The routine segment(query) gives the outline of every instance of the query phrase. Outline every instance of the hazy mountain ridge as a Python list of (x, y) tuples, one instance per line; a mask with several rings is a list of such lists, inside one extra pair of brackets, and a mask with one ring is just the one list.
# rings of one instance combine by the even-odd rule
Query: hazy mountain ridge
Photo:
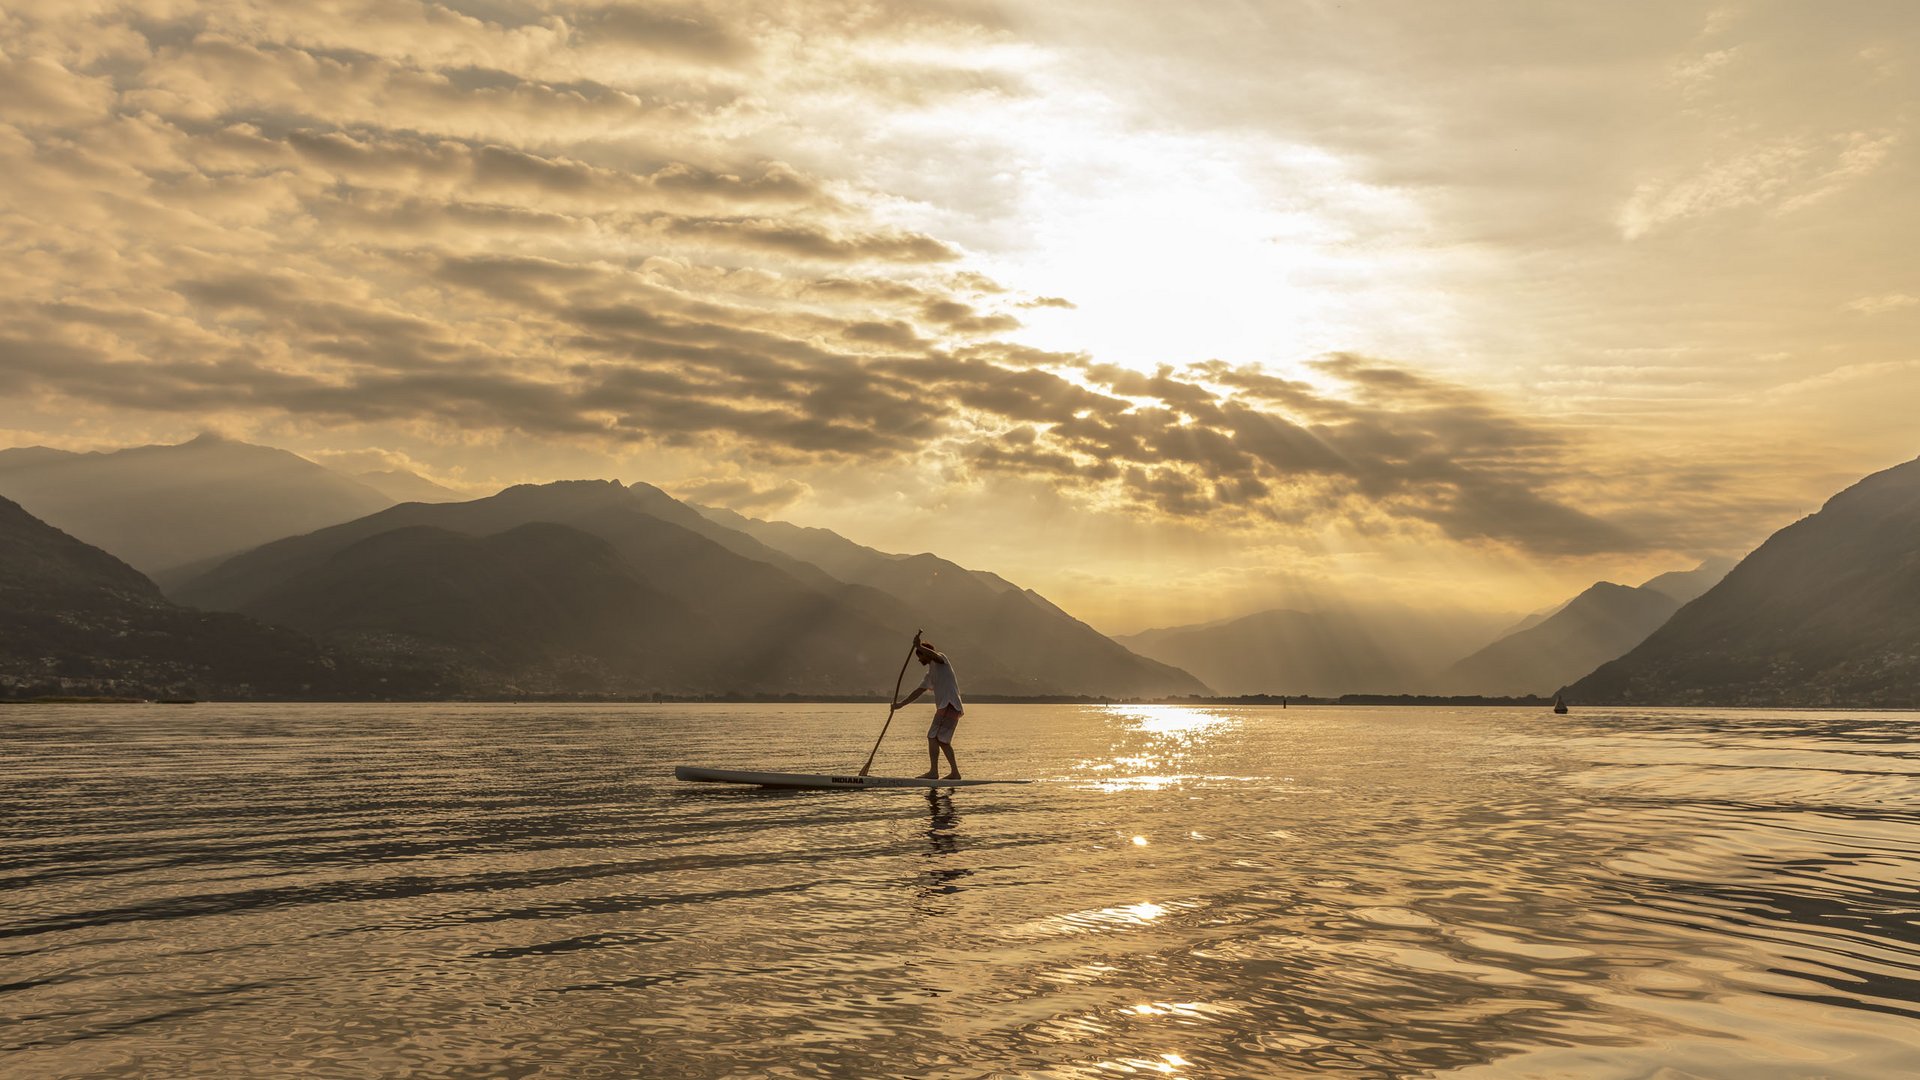
[(930, 553), (908, 555), (887, 553), (861, 545), (828, 530), (749, 518), (725, 509), (700, 507), (698, 511), (712, 520), (816, 566), (840, 580), (869, 587), (896, 599), (937, 644), (959, 657), (994, 656), (1011, 674), (1010, 692), (1120, 695), (1206, 693), (1208, 686), (1184, 669), (1138, 654), (1052, 604), (1035, 591), (1021, 588), (994, 573), (969, 569)]
[(1626, 586), (1602, 581), (1588, 588), (1546, 619), (1505, 636), (1452, 665), (1437, 681), (1438, 688), (1445, 693), (1492, 695), (1546, 694), (1632, 648), (1661, 625), (1680, 605), (1670, 595), (1650, 588)]
[(1644, 582), (1639, 588), (1653, 590), (1671, 597), (1679, 605), (1684, 605), (1708, 591), (1728, 574), (1740, 560), (1717, 556), (1705, 560), (1692, 570), (1666, 572)]
[(1434, 680), (1434, 689), (1442, 693), (1481, 695), (1545, 694), (1568, 683), (1639, 644), (1681, 606), (1711, 588), (1734, 566), (1734, 560), (1715, 556), (1690, 570), (1661, 573), (1636, 588), (1602, 581), (1556, 607), (1531, 615), (1492, 643), (1455, 663)]
[(1425, 692), (1435, 671), (1458, 657), (1462, 641), (1485, 641), (1493, 625), (1489, 620), (1412, 612), (1334, 612), (1276, 609), (1205, 624), (1157, 629), (1115, 638), (1138, 652), (1193, 672), (1223, 694), (1315, 694)]
[[(952, 651), (975, 693), (1162, 696), (1186, 693), (1544, 693), (1561, 684), (1575, 700), (1687, 704), (1896, 704), (1913, 700), (1920, 643), (1911, 613), (1920, 608), (1920, 460), (1866, 477), (1738, 563), (1719, 558), (1630, 587), (1604, 582), (1526, 621), (1466, 658), (1449, 653), (1487, 628), (1460, 618), (1407, 612), (1274, 611), (1109, 639), (1032, 591), (931, 554), (881, 553), (832, 532), (681, 503), (654, 486), (590, 480), (516, 486), (484, 500), (402, 504), (217, 560), (178, 589), (176, 599), (293, 628), (331, 643), (176, 607), (135, 567), (14, 507), (0, 580), (11, 600), (8, 674), (96, 663), (98, 679), (233, 686), (236, 695), (378, 692), (400, 694), (875, 693), (913, 626)], [(131, 478), (212, 461), (220, 467), (145, 495), (204, 506), (236, 505), (278, 475), (352, 481), (285, 452), (206, 436), (186, 444), (87, 454), (36, 447), (0, 451), (0, 482), (56, 492), (77, 506), (100, 505)], [(192, 516), (159, 514), (134, 531), (152, 549), (197, 536)], [(227, 666), (218, 649), (263, 659), (257, 680)], [(168, 632), (214, 653), (154, 644)]]
[(362, 471), (352, 475), (354, 479), (381, 493), (393, 502), (439, 502), (462, 501), (470, 497), (412, 472), (400, 469)]
[[(1711, 559), (1692, 570), (1662, 574), (1640, 588), (1601, 582), (1571, 599), (1532, 614), (1492, 634), (1493, 620), (1408, 611), (1338, 612), (1278, 609), (1193, 625), (1151, 630), (1115, 638), (1137, 651), (1193, 671), (1222, 693), (1381, 694), (1399, 693), (1504, 696), (1546, 693), (1633, 647), (1681, 605), (1677, 598), (1705, 590), (1731, 567), (1732, 560)], [(1488, 642), (1477, 650), (1465, 643)]]
[(245, 614), (339, 642), (373, 658), (412, 657), (438, 663), (472, 691), (550, 694), (680, 689), (673, 668), (684, 659), (678, 644), (708, 631), (696, 613), (636, 579), (611, 544), (577, 529), (552, 523), (530, 523), (481, 538), (425, 525), (399, 527), (351, 543), (307, 571), (287, 577), (244, 605)]
[(152, 575), (211, 558), (230, 555), (276, 539), (356, 518), (392, 504), (393, 500), (368, 485), (282, 450), (205, 435), (183, 444), (134, 447), (110, 452), (76, 453), (34, 447), (0, 451), (0, 495), (16, 501), (37, 518)]
[(1569, 700), (1602, 704), (1916, 707), (1920, 702), (1920, 458), (1869, 476), (1833, 497), (1819, 511), (1775, 533), (1711, 589), (1685, 606), (1634, 649), (1564, 689)]
[(56, 695), (276, 697), (331, 697), (366, 688), (357, 669), (339, 662), (301, 634), (264, 625), (241, 615), (192, 611), (167, 602), (154, 584), (126, 563), (35, 518), (16, 503), (0, 497), (0, 693), (9, 696)]
[[(361, 519), (267, 545), (229, 561), (178, 590), (184, 601), (223, 610), (247, 610), (291, 581), (315, 575), (347, 547), (397, 528), (422, 526), (482, 537), (537, 523), (563, 524), (611, 545), (631, 579), (704, 615), (700, 623), (679, 619), (639, 631), (651, 640), (663, 640), (678, 627), (686, 655), (704, 658), (681, 669), (659, 690), (848, 693), (875, 692), (881, 656), (892, 653), (896, 632), (848, 604), (809, 587), (769, 563), (744, 558), (702, 536), (646, 512), (624, 487), (614, 481), (569, 481), (546, 485), (519, 485), (485, 499), (449, 504), (403, 504)], [(639, 624), (669, 614), (652, 607), (630, 613)], [(634, 657), (638, 670), (658, 670), (651, 657)]]
[[(528, 678), (534, 667), (572, 657), (598, 665), (593, 684), (623, 691), (877, 693), (913, 627), (925, 628), (953, 653), (971, 688), (984, 693), (1172, 693), (1204, 690), (1193, 677), (1131, 654), (1083, 624), (1065, 619), (1003, 583), (991, 587), (942, 559), (907, 560), (909, 576), (929, 566), (987, 596), (909, 589), (909, 578), (885, 582), (910, 594), (845, 580), (708, 518), (650, 486), (601, 480), (518, 486), (487, 499), (448, 504), (405, 504), (313, 533), (272, 543), (224, 563), (176, 590), (185, 602), (258, 615), (362, 647), (397, 649), (412, 640), (465, 670)], [(422, 617), (430, 595), (453, 609), (471, 608), (473, 596), (493, 596), (502, 608), (537, 607), (557, 567), (536, 578), (490, 569), (492, 554), (460, 539), (488, 539), (538, 523), (554, 523), (608, 546), (613, 564), (601, 577), (610, 590), (638, 590), (670, 601), (615, 604), (625, 623), (607, 612), (590, 590), (566, 589), (576, 619), (603, 628), (599, 638), (572, 641), (557, 631), (544, 651), (523, 640), (526, 623), (500, 627), (504, 642), (488, 647), (456, 619)], [(429, 530), (405, 542), (373, 543), (396, 530)], [(362, 598), (343, 608), (339, 597)]]

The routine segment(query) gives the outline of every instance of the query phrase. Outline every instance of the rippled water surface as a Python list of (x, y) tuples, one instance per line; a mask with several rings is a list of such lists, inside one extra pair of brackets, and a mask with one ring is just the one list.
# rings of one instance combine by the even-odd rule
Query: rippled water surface
[[(885, 712), (870, 706), (311, 706), (19, 706), (0, 711), (0, 1073), (9, 1076), (920, 1076), (1528, 1076), (1895, 1077), (1920, 1074), (1920, 787), (1914, 714), (1757, 713), (1307, 708), (973, 707), (957, 741), (969, 775), (1032, 776), (1043, 783), (939, 792), (783, 793), (674, 783), (675, 763), (824, 772), (857, 768)], [(876, 773), (924, 769), (919, 709), (897, 724)]]

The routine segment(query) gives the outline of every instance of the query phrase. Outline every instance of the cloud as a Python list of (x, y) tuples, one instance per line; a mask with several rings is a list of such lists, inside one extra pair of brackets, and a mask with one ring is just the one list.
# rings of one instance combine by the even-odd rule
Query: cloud
[(754, 50), (751, 41), (721, 25), (711, 14), (697, 9), (644, 6), (623, 3), (576, 16), (573, 24), (586, 41), (603, 40), (637, 47), (647, 51), (681, 56), (709, 63), (733, 63), (751, 56)]
[[(1623, 500), (1595, 504), (1578, 437), (1497, 394), (1375, 353), (1334, 352), (1282, 369), (1222, 359), (1139, 370), (1020, 340), (1020, 310), (1076, 311), (1075, 302), (990, 278), (968, 232), (915, 191), (888, 189), (864, 139), (920, 124), (937, 143), (955, 106), (1029, 94), (1018, 12), (968, 4), (850, 3), (822, 8), (640, 4), (350, 4), (336, 11), (222, 0), (183, 20), (145, 18), (133, 8), (38, 8), (37, 23), (0, 23), (0, 92), (19, 105), (0, 126), (5, 209), (23, 227), (0, 250), (0, 388), (40, 408), (98, 415), (240, 416), (317, 431), (384, 426), (440, 439), (515, 438), (615, 451), (668, 448), (717, 463), (680, 490), (726, 506), (774, 510), (807, 493), (798, 471), (939, 462), (956, 484), (1044, 490), (1088, 512), (1261, 536), (1277, 527), (1345, 525), (1558, 556), (1655, 543), (1607, 524)], [(1732, 154), (1649, 183), (1632, 212), (1645, 233), (1745, 203), (1781, 209), (1884, 166), (1893, 144), (1871, 131), (1858, 140), (1780, 141), (1772, 157)], [(1324, 120), (1329, 145), (1388, 142), (1357, 103)], [(960, 148), (1015, 178), (1026, 163)], [(799, 120), (824, 116), (842, 129), (822, 134)], [(1428, 176), (1452, 176), (1458, 162), (1437, 157)], [(1138, 279), (1179, 269), (1128, 264)]]
[(1865, 315), (1877, 315), (1913, 306), (1920, 305), (1920, 297), (1899, 293), (1889, 293), (1874, 296), (1860, 297), (1844, 305), (1845, 310), (1856, 312)]
[(826, 262), (875, 261), (897, 263), (926, 263), (958, 260), (959, 251), (929, 236), (897, 230), (886, 230), (862, 233), (838, 233), (819, 226), (762, 218), (710, 218), (662, 216), (651, 222), (670, 236), (698, 238), (779, 255)]
[(810, 490), (806, 483), (790, 478), (761, 483), (736, 472), (725, 475), (685, 479), (673, 485), (673, 492), (678, 498), (698, 504), (725, 507), (751, 516), (776, 512), (791, 505), (809, 494)]
[(52, 59), (38, 56), (17, 58), (0, 54), (0, 100), (6, 100), (5, 120), (16, 125), (57, 126), (96, 119), (110, 106), (113, 98), (112, 86), (105, 80), (75, 73)]

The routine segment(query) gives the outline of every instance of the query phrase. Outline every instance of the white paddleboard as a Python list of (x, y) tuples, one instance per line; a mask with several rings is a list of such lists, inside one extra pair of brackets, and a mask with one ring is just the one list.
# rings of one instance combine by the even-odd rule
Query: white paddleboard
[(682, 781), (742, 784), (769, 788), (830, 790), (835, 789), (940, 788), (997, 784), (1026, 784), (1029, 780), (959, 779), (955, 780), (876, 776), (803, 774), (728, 770), (679, 765), (675, 770), (675, 778)]

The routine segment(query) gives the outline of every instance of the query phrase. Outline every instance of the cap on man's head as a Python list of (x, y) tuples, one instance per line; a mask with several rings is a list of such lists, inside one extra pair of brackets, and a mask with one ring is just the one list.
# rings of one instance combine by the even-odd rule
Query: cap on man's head
[(916, 652), (924, 652), (935, 655), (939, 655), (939, 651), (931, 642), (925, 641), (920, 641), (916, 647)]

